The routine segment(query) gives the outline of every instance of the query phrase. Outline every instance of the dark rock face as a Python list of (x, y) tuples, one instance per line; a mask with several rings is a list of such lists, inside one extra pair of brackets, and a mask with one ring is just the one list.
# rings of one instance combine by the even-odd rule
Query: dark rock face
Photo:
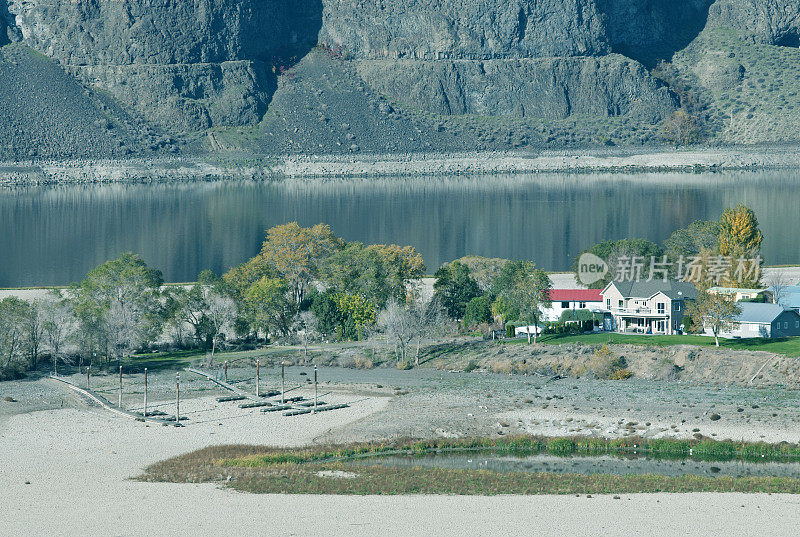
[(679, 104), (668, 89), (651, 77), (638, 62), (615, 54), (596, 58), (556, 58), (473, 61), (380, 61), (361, 62), (358, 73), (371, 85), (392, 99), (445, 115), (473, 114), (483, 116), (534, 117), (552, 119), (563, 119), (575, 114), (604, 117), (628, 115), (653, 123), (666, 118)]
[(123, 105), (160, 125), (166, 125), (183, 132), (193, 131), (221, 125), (248, 125), (258, 123), (266, 111), (269, 99), (275, 89), (275, 76), (262, 61), (230, 61), (215, 63), (152, 65), (146, 64), (71, 66), (66, 69), (84, 80), (90, 80), (107, 90)]
[(55, 59), (84, 80), (108, 90), (118, 99), (150, 120), (162, 125), (187, 131), (200, 130), (213, 126), (256, 124), (263, 115), (275, 85), (276, 71), (290, 65), (294, 58), (303, 56), (315, 43), (320, 26), (322, 5), (319, 0), (202, 0), (198, 2), (160, 0), (144, 3), (131, 0), (99, 0), (95, 2), (66, 2), (59, 0), (36, 0), (29, 2), (10, 0), (9, 9), (16, 17), (16, 25), (29, 45)]
[(363, 59), (386, 58), (421, 59), (479, 59), (597, 55), (610, 52), (605, 33), (605, 22), (593, 0), (394, 0), (377, 2), (373, 0), (325, 0), (324, 19), (319, 41), (335, 46), (340, 45), (353, 57)]
[[(397, 102), (446, 116), (464, 115), (561, 119), (573, 116), (624, 116), (649, 125), (665, 119), (679, 104), (668, 88), (652, 77), (647, 69), (687, 47), (704, 28), (724, 28), (754, 43), (800, 47), (800, 4), (795, 0), (179, 0), (0, 0), (0, 46), (17, 40), (52, 59), (84, 84), (101, 89), (133, 116), (174, 132), (193, 132), (215, 127), (263, 125), (282, 73), (291, 79), (294, 66), (318, 44), (327, 47), (333, 60), (347, 66), (342, 72), (354, 72), (371, 88)], [(707, 87), (726, 89), (741, 83), (744, 68), (737, 59), (722, 60), (712, 55), (696, 71)], [(286, 111), (295, 114), (288, 91), (281, 94)], [(352, 145), (351, 140), (337, 140), (333, 143)]]
[(342, 47), (359, 65), (359, 71), (370, 85), (394, 99), (440, 114), (464, 114), (520, 116), (560, 119), (576, 114), (596, 116), (634, 115), (659, 121), (675, 110), (676, 99), (639, 64), (609, 55), (614, 50), (653, 50), (655, 42), (667, 49), (674, 45), (676, 30), (665, 17), (678, 11), (694, 23), (699, 11), (703, 20), (710, 0), (690, 0), (690, 9), (674, 7), (673, 0), (656, 0), (644, 3), (633, 0), (414, 0), (402, 2), (376, 2), (345, 0), (326, 0), (320, 41), (332, 47)]
[(719, 27), (738, 31), (741, 37), (748, 39), (756, 43), (797, 47), (800, 46), (800, 4), (795, 0), (717, 0), (711, 8), (709, 16), (709, 23)]
[(9, 0), (9, 9), (16, 17), (16, 23), (30, 45), (67, 65), (95, 65), (217, 63), (225, 61), (265, 59), (282, 51), (295, 50), (302, 52), (315, 43), (320, 24), (321, 6), (318, 0), (210, 0), (190, 1), (155, 0), (147, 2), (132, 0), (99, 0), (91, 2), (67, 2), (60, 0), (39, 0), (29, 1)]
[(659, 60), (669, 60), (674, 53), (689, 44), (705, 28), (709, 9), (714, 0), (653, 0), (645, 1), (597, 0), (598, 9), (605, 17), (608, 40), (613, 50), (652, 67)]

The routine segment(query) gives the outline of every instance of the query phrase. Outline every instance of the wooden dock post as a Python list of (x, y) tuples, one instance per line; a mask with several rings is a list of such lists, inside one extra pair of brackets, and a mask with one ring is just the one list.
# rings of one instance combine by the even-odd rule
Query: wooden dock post
[(147, 414), (148, 392), (147, 394), (148, 388), (148, 369), (144, 367), (144, 402), (143, 417), (147, 418)]
[(285, 361), (281, 361), (281, 404), (285, 404), (285, 381), (284, 383), (285, 375)]
[(123, 380), (122, 376), (123, 368), (121, 364), (119, 367), (119, 387), (118, 404), (118, 408), (122, 409), (122, 398)]
[(317, 378), (317, 367), (315, 364), (314, 369), (314, 409), (311, 413), (316, 413), (317, 405), (318, 401)]
[(260, 361), (256, 359), (256, 389), (255, 391), (256, 397), (260, 397)]
[(87, 387), (87, 391), (90, 390), (90, 366), (87, 366), (86, 373), (86, 379)]
[(176, 375), (176, 417), (175, 415), (176, 426), (179, 425), (180, 417), (180, 375), (179, 371)]
[(227, 384), (228, 380), (228, 376), (227, 372), (228, 368), (228, 361), (226, 360), (225, 359), (223, 367), (224, 371), (224, 380)]

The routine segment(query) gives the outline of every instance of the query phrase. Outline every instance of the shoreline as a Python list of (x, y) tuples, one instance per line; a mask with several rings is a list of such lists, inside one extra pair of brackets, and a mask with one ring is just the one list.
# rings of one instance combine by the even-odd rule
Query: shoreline
[[(10, 534), (78, 533), (86, 535), (161, 533), (182, 534), (199, 525), (208, 533), (251, 533), (263, 529), (264, 519), (251, 515), (265, 509), (275, 534), (330, 535), (464, 535), (479, 524), (491, 524), (492, 534), (529, 535), (533, 532), (591, 535), (583, 530), (591, 521), (609, 535), (670, 535), (687, 533), (749, 535), (754, 527), (767, 528), (767, 533), (788, 535), (797, 522), (796, 496), (731, 493), (503, 496), (353, 496), (242, 494), (220, 483), (191, 484), (151, 483), (134, 480), (148, 465), (207, 446), (240, 443), (294, 448), (322, 443), (390, 439), (402, 435), (431, 438), (504, 431), (554, 436), (578, 427), (592, 426), (598, 436), (624, 436), (626, 426), (611, 423), (659, 418), (650, 428), (656, 437), (691, 437), (692, 427), (723, 437), (796, 441), (796, 416), (777, 395), (763, 402), (763, 390), (724, 388), (719, 392), (699, 387), (638, 383), (624, 396), (613, 382), (548, 382), (534, 378), (511, 379), (498, 375), (474, 375), (458, 378), (443, 374), (369, 371), (349, 373), (347, 379), (332, 380), (330, 387), (342, 401), (370, 397), (345, 411), (293, 419), (217, 403), (215, 390), (204, 390), (185, 402), (185, 411), (193, 423), (183, 428), (153, 426), (115, 416), (90, 406), (59, 386), (45, 383), (3, 383), (2, 387), (31, 393), (17, 404), (64, 397), (65, 406), (8, 416), (0, 433), (0, 448), (8, 454), (7, 507), (0, 516), (0, 527)], [(528, 404), (519, 409), (515, 400), (533, 390), (552, 398), (547, 412)], [(153, 378), (153, 386), (165, 395), (153, 399), (154, 405), (166, 400), (173, 375), (167, 372)], [(401, 395), (378, 391), (374, 382), (398, 384), (411, 392)], [(693, 419), (712, 404), (724, 417), (713, 424), (707, 418)], [(736, 411), (736, 404), (758, 403), (759, 409), (747, 408), (753, 419)], [(592, 413), (589, 424), (571, 407), (575, 404)], [(27, 515), (30, 505), (41, 506), (37, 518)], [(156, 516), (166, 504), (171, 506), (170, 516)], [(113, 387), (115, 377), (110, 375), (103, 383)], [(677, 521), (673, 512), (686, 512), (686, 516)], [(264, 381), (278, 379), (276, 369)], [(768, 419), (774, 411), (787, 415)], [(135, 389), (133, 377), (125, 385)], [(252, 372), (236, 371), (241, 378)], [(204, 382), (195, 380), (197, 390)]]
[(639, 150), (629, 149), (601, 149), (527, 152), (421, 153), (416, 154), (308, 155), (273, 157), (248, 155), (179, 157), (117, 160), (75, 160), (12, 162), (0, 162), (0, 186), (97, 183), (195, 182), (225, 180), (344, 179), (353, 178), (436, 176), (443, 175), (504, 175), (550, 173), (689, 173), (724, 171), (783, 169), (800, 169), (800, 146), (769, 146), (765, 147), (647, 148)]

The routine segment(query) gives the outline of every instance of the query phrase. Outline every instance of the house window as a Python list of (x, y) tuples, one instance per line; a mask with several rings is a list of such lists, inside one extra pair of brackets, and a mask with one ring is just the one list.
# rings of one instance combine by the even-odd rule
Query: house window
[(618, 303), (618, 307), (621, 308), (623, 307), (624, 302), (623, 300), (619, 300)]
[(561, 304), (561, 308), (564, 309), (569, 309), (570, 307), (569, 302), (567, 301), (562, 301)]
[(658, 303), (657, 305), (658, 313), (662, 314), (665, 313), (665, 303)]
[(796, 328), (800, 328), (800, 321), (796, 321), (795, 324)]
[(586, 302), (580, 302), (579, 305), (579, 309), (586, 309)]
[(677, 311), (681, 311), (681, 303), (679, 302), (675, 302), (674, 306), (674, 310)]
[(788, 329), (788, 322), (784, 322), (784, 329)]
[(611, 299), (606, 299), (606, 305), (607, 309), (611, 309)]

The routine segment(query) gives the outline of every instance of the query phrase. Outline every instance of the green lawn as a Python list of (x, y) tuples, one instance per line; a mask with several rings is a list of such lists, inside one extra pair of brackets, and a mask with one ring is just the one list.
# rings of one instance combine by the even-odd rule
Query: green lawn
[[(553, 345), (557, 345), (569, 343), (578, 343), (590, 345), (598, 345), (606, 343), (651, 346), (691, 345), (710, 347), (715, 345), (713, 337), (690, 335), (670, 335), (666, 336), (654, 335), (635, 335), (612, 333), (596, 333), (594, 334), (568, 335), (545, 335), (537, 338), (537, 342)], [(720, 339), (720, 346), (726, 349), (764, 351), (794, 357), (800, 356), (800, 338), (779, 338), (773, 339), (754, 338), (750, 339)], [(511, 341), (505, 344), (527, 344), (527, 339)]]

